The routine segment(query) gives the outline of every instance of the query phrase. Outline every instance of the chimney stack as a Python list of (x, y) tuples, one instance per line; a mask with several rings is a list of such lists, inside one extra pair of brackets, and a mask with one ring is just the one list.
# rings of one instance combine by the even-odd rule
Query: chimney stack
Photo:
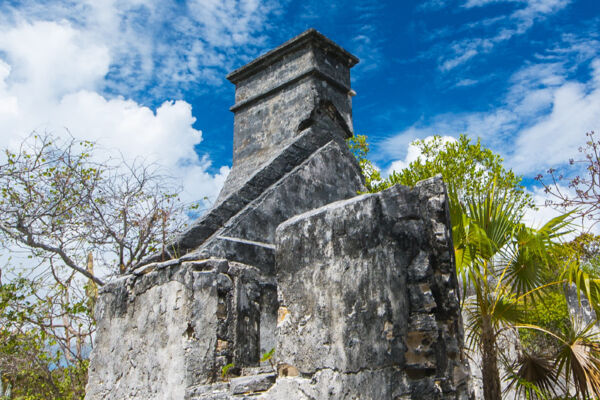
[(352, 124), (350, 69), (360, 60), (315, 30), (310, 29), (229, 74), (226, 78), (236, 85), (235, 103), (230, 109), (234, 114), (233, 167), (216, 203), (218, 203), (237, 190), (256, 171), (266, 164), (284, 148), (293, 142), (299, 130), (301, 122), (307, 120), (315, 109), (325, 101), (333, 105), (344, 121), (351, 136)]

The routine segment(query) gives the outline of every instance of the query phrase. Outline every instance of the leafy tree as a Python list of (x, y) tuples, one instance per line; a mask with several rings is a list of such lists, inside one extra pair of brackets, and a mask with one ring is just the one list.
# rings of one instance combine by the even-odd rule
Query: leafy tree
[(158, 173), (157, 169), (139, 162), (129, 164), (108, 159), (103, 162), (92, 156), (96, 146), (90, 141), (62, 140), (48, 135), (34, 135), (25, 140), (17, 152), (5, 149), (5, 162), (0, 165), (0, 232), (5, 242), (27, 250), (33, 256), (50, 264), (59, 262), (102, 286), (103, 280), (86, 269), (88, 253), (94, 252), (96, 261), (102, 261), (101, 271), (123, 272), (151, 253), (159, 250), (184, 221), (181, 204), (176, 194), (178, 189), (168, 178)]
[(5, 269), (4, 282), (0, 281), (0, 377), (4, 388), (11, 387), (13, 397), (32, 399), (68, 399), (83, 398), (87, 374), (87, 360), (95, 330), (94, 307), (98, 289), (109, 275), (125, 272), (149, 254), (164, 253), (164, 246), (187, 220), (177, 194), (178, 187), (169, 177), (162, 175), (156, 167), (137, 161), (130, 163), (99, 156), (103, 151), (90, 142), (72, 138), (63, 140), (48, 134), (29, 136), (16, 151), (6, 149), (0, 165), (0, 242), (6, 253), (25, 252), (31, 264), (18, 270)]
[[(11, 387), (12, 398), (32, 399), (83, 399), (87, 375), (87, 360), (83, 353), (85, 342), (91, 343), (91, 332), (88, 326), (80, 323), (86, 321), (85, 314), (90, 311), (80, 304), (65, 304), (62, 300), (57, 305), (55, 297), (64, 295), (63, 291), (53, 293), (43, 286), (40, 279), (32, 280), (18, 274), (7, 283), (0, 283), (0, 378), (4, 387)], [(76, 344), (72, 344), (64, 338), (76, 339)], [(44, 297), (39, 295), (46, 292)]]
[(399, 183), (404, 185), (413, 186), (419, 181), (436, 175), (440, 173), (450, 193), (456, 193), (456, 199), (467, 201), (494, 186), (496, 191), (505, 192), (511, 196), (511, 201), (518, 210), (534, 206), (531, 196), (525, 192), (521, 182), (522, 178), (509, 169), (505, 169), (503, 165), (503, 159), (497, 154), (482, 146), (479, 138), (474, 144), (466, 135), (461, 135), (457, 141), (444, 142), (440, 136), (435, 136), (429, 140), (418, 140), (412, 143), (420, 151), (420, 156), (406, 168), (400, 171), (394, 171), (385, 181), (384, 187)]

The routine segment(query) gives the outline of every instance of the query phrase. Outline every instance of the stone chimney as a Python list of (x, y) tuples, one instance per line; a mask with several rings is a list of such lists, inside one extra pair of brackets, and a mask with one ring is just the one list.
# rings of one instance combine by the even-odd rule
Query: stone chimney
[(310, 29), (231, 73), (226, 78), (236, 85), (235, 103), (230, 109), (234, 114), (233, 167), (217, 202), (218, 203), (237, 190), (258, 169), (273, 158), (285, 147), (293, 142), (302, 126), (302, 121), (309, 121), (314, 110), (325, 103), (333, 105), (337, 115), (341, 117), (346, 128), (348, 136), (352, 136), (352, 115), (350, 79), (350, 69), (360, 60), (315, 30)]

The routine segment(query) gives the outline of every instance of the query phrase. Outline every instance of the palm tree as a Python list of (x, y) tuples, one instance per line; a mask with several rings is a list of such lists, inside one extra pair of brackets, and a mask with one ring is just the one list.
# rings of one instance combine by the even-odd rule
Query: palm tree
[(450, 208), (457, 268), (457, 272), (463, 283), (464, 302), (463, 307), (467, 315), (467, 343), (474, 347), (479, 347), (482, 359), (483, 392), (485, 400), (501, 400), (501, 391), (497, 342), (498, 334), (504, 329), (523, 321), (524, 305), (539, 298), (542, 291), (560, 282), (548, 282), (548, 277), (553, 275), (553, 251), (559, 244), (557, 240), (565, 231), (568, 214), (553, 219), (537, 230), (524, 225), (522, 207), (517, 207), (513, 191), (498, 189), (493, 185), (477, 194), (460, 200), (455, 193), (450, 193)]

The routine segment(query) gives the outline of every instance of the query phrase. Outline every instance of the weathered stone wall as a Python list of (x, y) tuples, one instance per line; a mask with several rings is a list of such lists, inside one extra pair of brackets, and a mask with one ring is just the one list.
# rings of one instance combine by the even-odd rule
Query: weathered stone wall
[[(124, 276), (102, 288), (97, 306), (98, 328), (90, 366), (86, 399), (363, 399), (467, 399), (469, 374), (462, 357), (462, 332), (445, 191), (440, 179), (422, 182), (414, 189), (396, 186), (381, 193), (357, 196), (366, 187), (359, 166), (344, 140), (352, 135), (349, 70), (358, 60), (312, 29), (229, 75), (236, 88), (234, 143), (234, 165), (215, 206), (170, 245), (167, 253), (151, 257)], [(260, 357), (275, 347), (274, 359), (261, 362)], [(223, 366), (234, 364), (225, 378), (221, 377)]]
[(190, 386), (215, 382), (220, 378), (222, 367), (229, 363), (239, 365), (257, 365), (261, 354), (275, 346), (275, 330), (277, 307), (275, 281), (263, 276), (253, 267), (221, 259), (210, 259), (199, 261), (176, 261), (149, 265), (135, 274), (111, 283), (103, 288), (97, 308), (98, 325), (95, 346), (101, 350), (92, 352), (87, 398), (134, 399), (182, 399)]
[(419, 183), (415, 189), (396, 186), (381, 193), (366, 195), (335, 203), (291, 219), (278, 227), (277, 235), (276, 263), (280, 305), (278, 330), (277, 361), (301, 375), (292, 384), (276, 382), (275, 392), (278, 385), (297, 386), (319, 398), (351, 399), (356, 398), (385, 399), (409, 398), (414, 399), (467, 398), (468, 370), (461, 353), (462, 335), (446, 197), (441, 179), (433, 179)]

